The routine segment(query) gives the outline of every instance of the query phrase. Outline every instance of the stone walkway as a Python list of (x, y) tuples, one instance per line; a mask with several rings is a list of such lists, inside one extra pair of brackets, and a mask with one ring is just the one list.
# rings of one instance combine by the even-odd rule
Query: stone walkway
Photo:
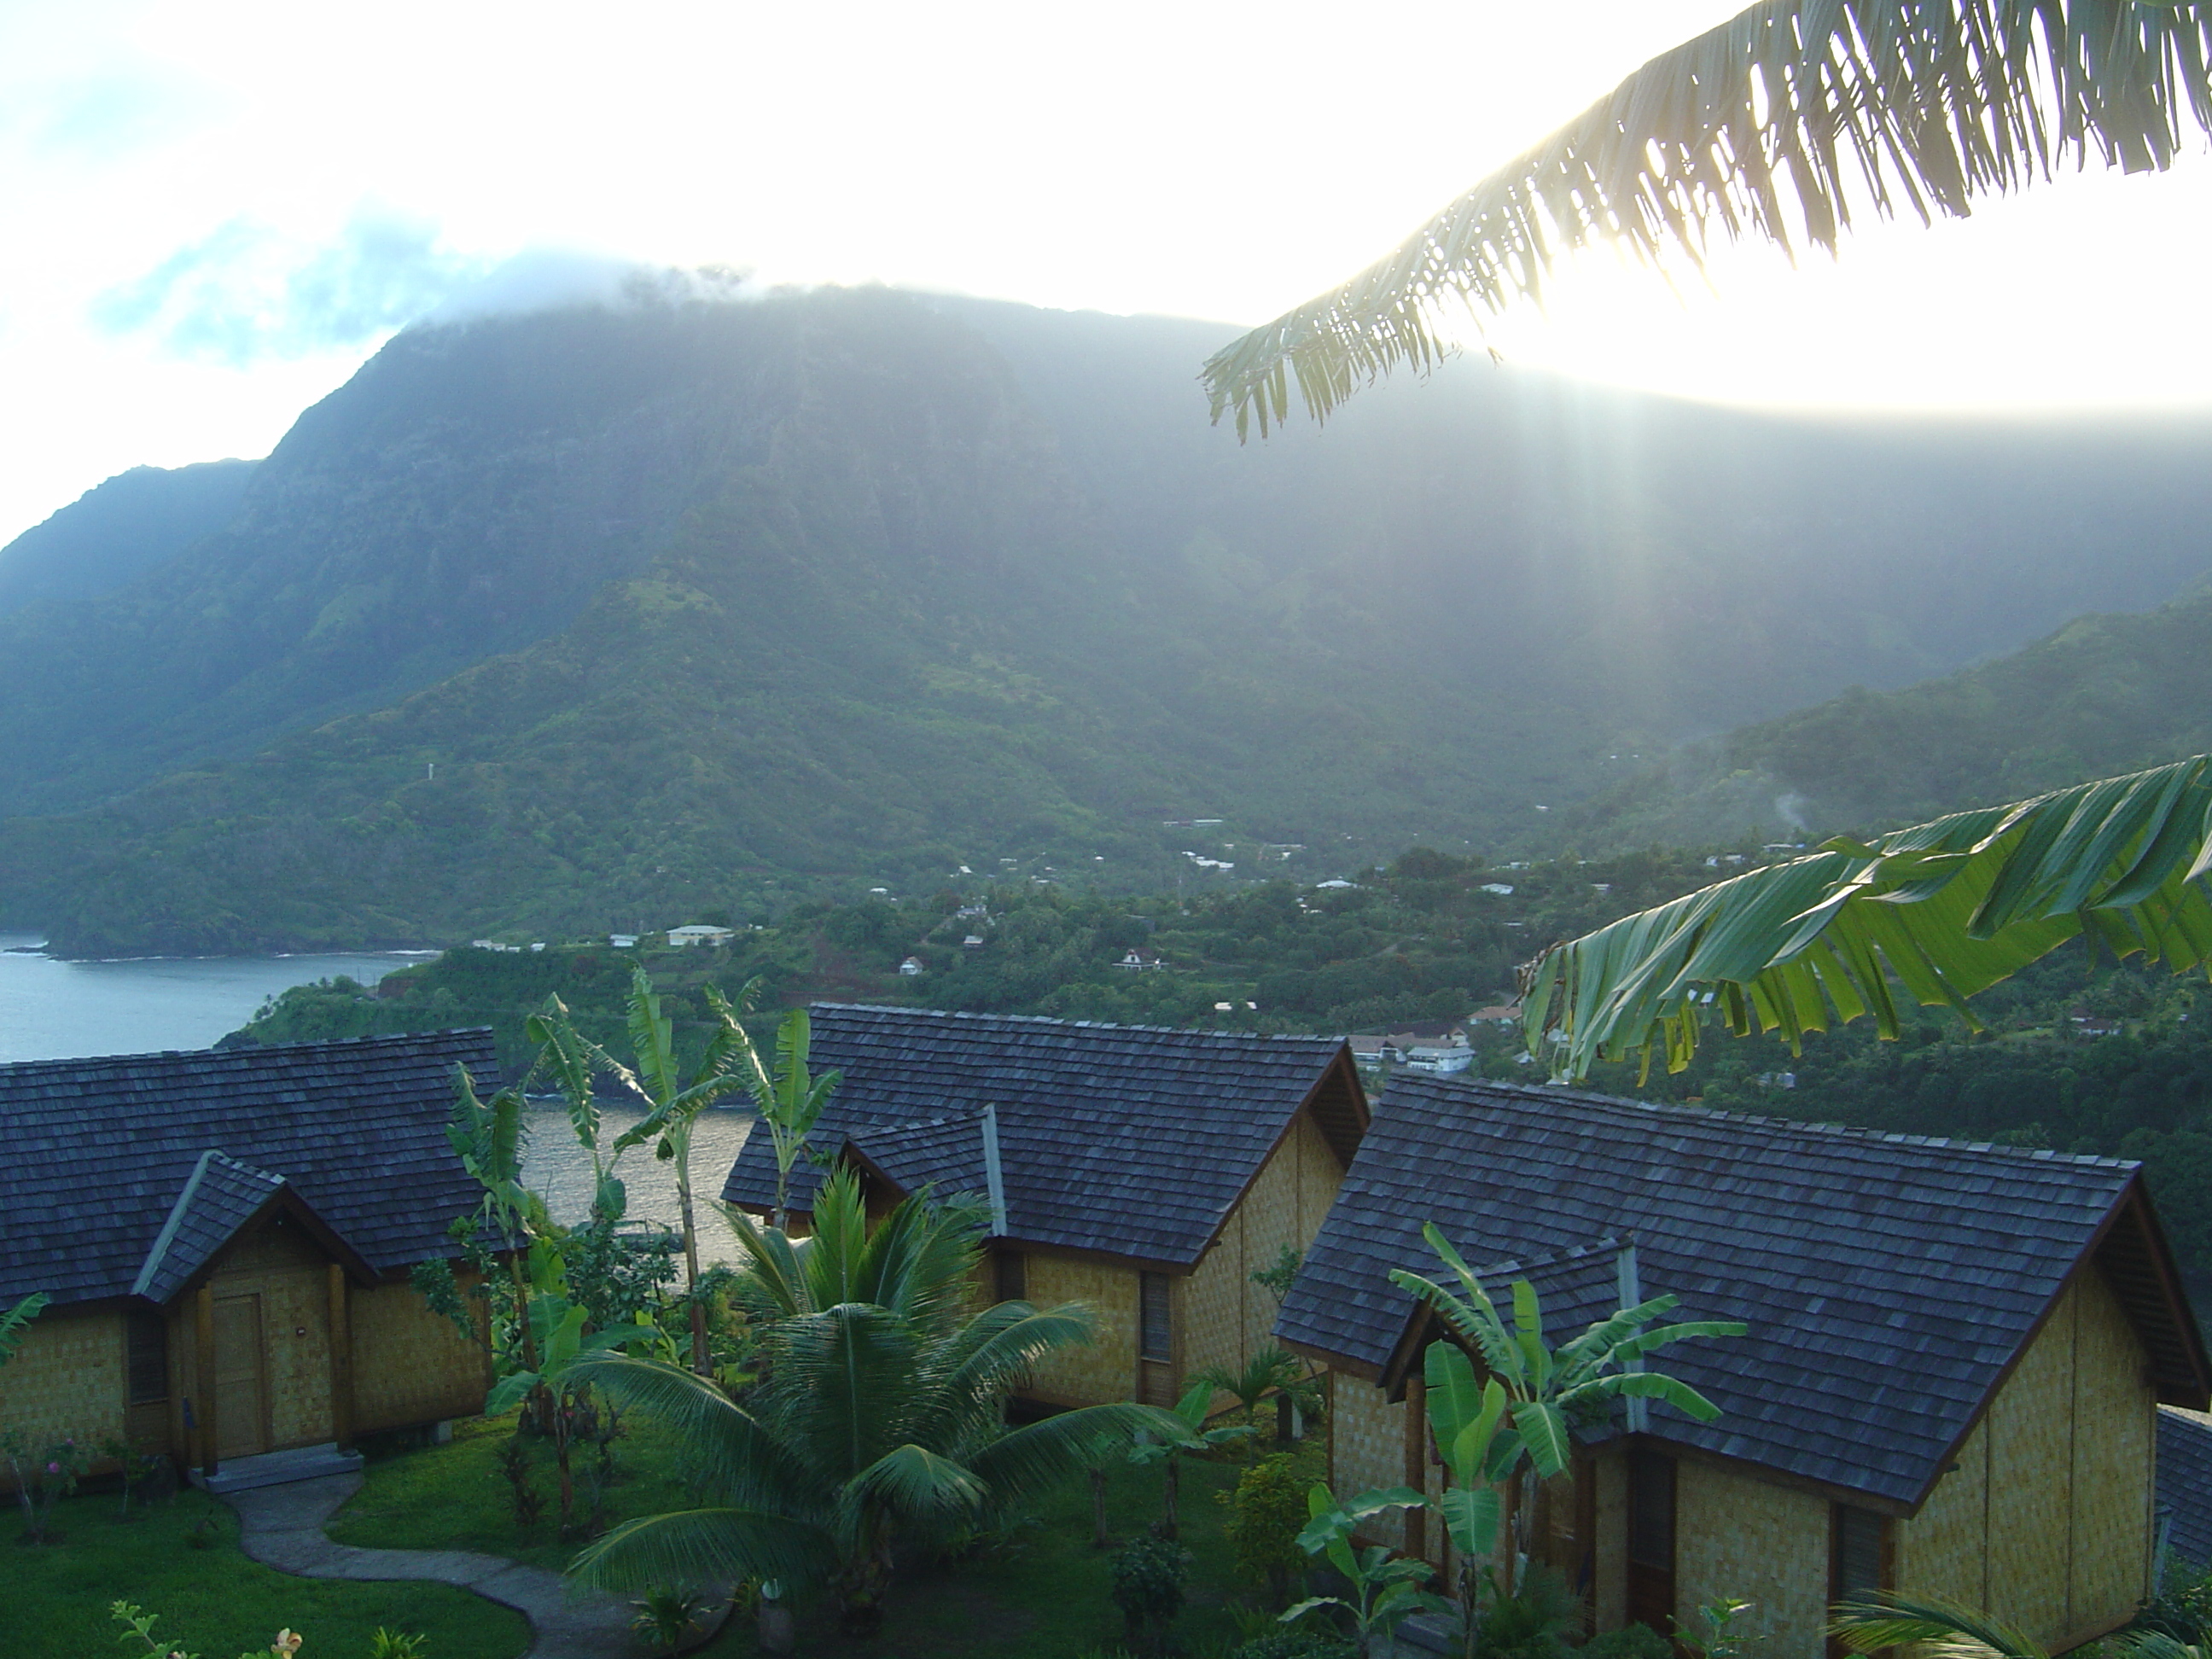
[(223, 1498), (240, 1516), (242, 1547), (247, 1557), (283, 1572), (312, 1578), (434, 1582), (462, 1588), (525, 1613), (535, 1633), (526, 1659), (630, 1659), (648, 1650), (630, 1628), (629, 1607), (599, 1594), (570, 1596), (558, 1574), (504, 1559), (466, 1552), (364, 1549), (334, 1543), (322, 1528), (363, 1482), (357, 1472), (230, 1493)]

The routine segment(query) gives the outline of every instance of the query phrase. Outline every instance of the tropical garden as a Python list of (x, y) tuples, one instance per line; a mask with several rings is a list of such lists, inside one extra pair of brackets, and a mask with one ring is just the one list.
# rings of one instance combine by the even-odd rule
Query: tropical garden
[[(1005, 1406), (1036, 1358), (1088, 1336), (1086, 1310), (978, 1298), (980, 1218), (924, 1194), (872, 1218), (851, 1180), (826, 1182), (807, 1237), (732, 1215), (734, 1266), (705, 1266), (686, 1165), (692, 1126), (720, 1098), (750, 1096), (788, 1175), (835, 1081), (809, 1074), (804, 1013), (785, 1018), (769, 1065), (739, 1018), (746, 999), (713, 994), (696, 1060), (679, 1062), (672, 1020), (641, 974), (626, 1000), (627, 1060), (552, 1004), (532, 1020), (536, 1074), (558, 1089), (599, 1177), (590, 1221), (564, 1228), (520, 1182), (521, 1097), (460, 1087), (453, 1140), (484, 1196), (455, 1235), (479, 1275), (424, 1274), (423, 1292), (488, 1347), (501, 1381), (472, 1434), (380, 1465), (353, 1529), (486, 1528), (489, 1489), (513, 1532), (555, 1552), (574, 1582), (635, 1598), (643, 1626), (681, 1647), (719, 1605), (750, 1613), (727, 1637), (764, 1651), (938, 1651), (921, 1626), (967, 1597), (1001, 1622), (957, 1651), (1190, 1651), (1203, 1638), (1245, 1657), (1385, 1650), (1410, 1618), (1443, 1618), (1461, 1653), (1552, 1654), (1574, 1644), (1580, 1610), (1526, 1558), (1527, 1485), (1559, 1472), (1574, 1423), (1637, 1399), (1710, 1418), (1711, 1402), (1641, 1360), (1674, 1340), (1725, 1340), (1741, 1327), (1662, 1323), (1671, 1298), (1631, 1306), (1553, 1347), (1532, 1286), (1511, 1286), (1510, 1320), (1432, 1228), (1442, 1276), (1393, 1275), (1449, 1333), (1423, 1356), (1430, 1427), (1452, 1479), (1437, 1509), (1463, 1565), (1455, 1601), (1437, 1597), (1428, 1567), (1358, 1540), (1363, 1522), (1431, 1503), (1412, 1488), (1334, 1493), (1297, 1447), (1269, 1449), (1260, 1395), (1232, 1421), (1207, 1416), (1212, 1379), (1173, 1412), (1124, 1402), (1011, 1424)], [(2089, 155), (2133, 169), (2166, 166), (2190, 126), (2212, 127), (2212, 19), (2193, 3), (1771, 0), (1651, 63), (1582, 117), (1496, 172), (1368, 272), (1236, 343), (1206, 366), (1217, 413), (1266, 428), (1288, 415), (1291, 383), (1319, 416), (1376, 375), (1448, 350), (1436, 313), (1447, 295), (1492, 308), (1534, 294), (1558, 252), (1605, 236), (1652, 258), (1698, 257), (1714, 229), (1832, 247), (1853, 209), (1948, 215)], [(1908, 1038), (1919, 1006), (1977, 1025), (1975, 997), (2071, 945), (2185, 972), (2212, 963), (2212, 778), (2203, 757), (1815, 849), (1631, 914), (1543, 951), (1523, 973), (1525, 1052), (1562, 1079), (1607, 1066), (1688, 1069), (1710, 1028), (1802, 1048), (1809, 1035), (1863, 1018), (1885, 1039)], [(1890, 1595), (1837, 1609), (1835, 1635), (1857, 1652), (1921, 1643), (1940, 1655), (2046, 1659), (2028, 1637), (1972, 1608)], [(58, 1551), (90, 1526), (72, 1490), (81, 1449), (9, 1443), (28, 1547)], [(2127, 1659), (2197, 1659), (2212, 1635), (2212, 1587), (2183, 1581), (2109, 1647)], [(678, 1169), (683, 1220), (672, 1238), (626, 1224), (620, 1158), (646, 1144)], [(1726, 1602), (1674, 1632), (1685, 1649), (1718, 1658), (1742, 1649)], [(599, 1093), (610, 1080), (649, 1109), (603, 1146)], [(174, 1652), (153, 1614), (118, 1607), (125, 1645)], [(1243, 1585), (1218, 1600), (1212, 1632), (1195, 1631), (1201, 1578), (1226, 1567)], [(1666, 1639), (1637, 1629), (1584, 1644), (1657, 1659)], [(423, 1637), (380, 1627), (356, 1647), (422, 1652)], [(503, 1650), (459, 1629), (432, 1637), (440, 1654)], [(1060, 1618), (1083, 1583), (1103, 1588), (1110, 1609)], [(38, 1309), (27, 1304), (0, 1321), (0, 1361)], [(445, 1470), (474, 1476), (465, 1499), (440, 1495)], [(138, 1522), (149, 1540), (192, 1511)], [(1058, 1576), (1087, 1547), (1098, 1571)]]

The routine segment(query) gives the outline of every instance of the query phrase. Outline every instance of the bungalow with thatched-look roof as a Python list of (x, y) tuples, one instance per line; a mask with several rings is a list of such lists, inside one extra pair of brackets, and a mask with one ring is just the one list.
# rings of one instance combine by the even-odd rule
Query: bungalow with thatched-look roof
[[(1042, 1018), (828, 1004), (812, 1009), (811, 1066), (843, 1074), (811, 1143), (860, 1169), (872, 1204), (880, 1206), (927, 1188), (940, 1196), (974, 1194), (990, 1207), (991, 1285), (999, 1299), (1090, 1304), (1098, 1317), (1097, 1341), (1042, 1362), (1026, 1393), (1043, 1405), (1081, 1405), (1129, 1399), (1173, 1405), (1192, 1374), (1214, 1364), (1235, 1370), (1271, 1343), (1277, 1300), (1251, 1276), (1310, 1242), (1367, 1127), (1367, 1101), (1341, 1040), (1117, 1026)], [(775, 1204), (775, 1168), (767, 1134), (750, 1138), (725, 1187), (726, 1200), (763, 1216)], [(791, 1204), (803, 1219), (820, 1177), (805, 1164), (794, 1170)]]
[[(2058, 1652), (2123, 1625), (2152, 1589), (2157, 1558), (2159, 1405), (2203, 1409), (2212, 1369), (2136, 1164), (1802, 1124), (1495, 1083), (1403, 1079), (1391, 1085), (1282, 1311), (1278, 1334), (1337, 1372), (1330, 1452), (1335, 1490), (1440, 1484), (1423, 1416), (1421, 1355), (1437, 1327), (1389, 1273), (1441, 1272), (1419, 1230), (1432, 1220), (1498, 1295), (1519, 1277), (1536, 1286), (1554, 1346), (1637, 1297), (1675, 1294), (1680, 1318), (1742, 1320), (1748, 1334), (1663, 1348), (1652, 1360), (1722, 1407), (1717, 1422), (1699, 1424), (1657, 1402), (1626, 1402), (1582, 1431), (1570, 1471), (1532, 1496), (1530, 1552), (1590, 1595), (1600, 1630), (1638, 1620), (1663, 1631), (1715, 1597), (1742, 1597), (1772, 1659), (1818, 1659), (1829, 1603), (1873, 1588), (1938, 1593), (1996, 1613)], [(1377, 1539), (1447, 1565), (1442, 1530), (1418, 1512)]]
[(481, 1196), (446, 1139), (458, 1066), (489, 1083), (497, 1069), (489, 1032), (458, 1031), (347, 1042), (34, 1062), (0, 1066), (0, 1138), (11, 1152), (0, 1179), (0, 1306), (42, 1291), (52, 1299), (0, 1375), (0, 1423), (39, 1441), (121, 1439), (221, 1478), (224, 1463), (291, 1449), (330, 1448), (322, 1462), (344, 1467), (340, 1449), (366, 1431), (424, 1425), (479, 1411), (488, 1387), (488, 1358), (428, 1307), (408, 1280), (416, 1264), (453, 1255), (447, 1226)]

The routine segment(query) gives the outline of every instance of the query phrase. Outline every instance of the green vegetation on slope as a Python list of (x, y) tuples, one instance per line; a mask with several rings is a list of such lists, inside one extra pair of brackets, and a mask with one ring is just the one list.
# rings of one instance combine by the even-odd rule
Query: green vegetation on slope
[[(808, 904), (738, 933), (730, 945), (644, 951), (682, 1041), (703, 1042), (708, 983), (732, 995), (751, 976), (763, 977), (762, 1011), (815, 1000), (859, 1000), (1143, 1024), (1282, 1030), (1340, 1030), (1450, 1019), (1510, 996), (1513, 964), (1539, 944), (1689, 890), (1713, 876), (1698, 854), (1647, 853), (1590, 863), (1571, 860), (1508, 868), (1419, 848), (1349, 887), (1304, 887), (1284, 880), (1205, 896), (1132, 898), (1033, 883), (989, 887), (968, 898), (948, 890), (926, 902)], [(372, 991), (343, 981), (289, 989), (230, 1041), (291, 1042), (481, 1024), (491, 1027), (510, 1073), (529, 1063), (522, 1021), (557, 994), (592, 1036), (616, 1042), (635, 952), (598, 944), (514, 952), (464, 948), (386, 977)], [(1131, 969), (1118, 965), (1133, 950), (1164, 965)], [(897, 972), (909, 955), (924, 965), (913, 978)]]
[[(0, 925), (43, 928), (63, 953), (89, 955), (452, 943), (504, 927), (567, 937), (698, 907), (931, 889), (961, 864), (1075, 864), (1127, 892), (1166, 884), (1162, 821), (1222, 817), (1240, 838), (1299, 844), (1322, 875), (1416, 844), (1556, 849), (1564, 811), (1682, 736), (1797, 706), (1853, 681), (1893, 685), (2014, 642), (2092, 603), (2151, 604), (2201, 571), (2202, 431), (1895, 429), (1762, 421), (1471, 367), (1363, 401), (1339, 423), (1247, 448), (1206, 424), (1188, 378), (1203, 327), (857, 291), (537, 315), (404, 333), (288, 434), (222, 530), (104, 598), (0, 618), (0, 797), (18, 817), (0, 826)], [(1755, 799), (1699, 840), (1770, 816)]]
[(1746, 726), (1679, 756), (1573, 821), (1577, 832), (1593, 838), (1622, 835), (1695, 836), (1711, 823), (1781, 823), (1784, 812), (1823, 834), (1906, 823), (2154, 766), (2212, 749), (2212, 587), (2199, 588), (2148, 614), (2085, 616), (2021, 650), (1945, 677), (1887, 693), (1860, 688), (1796, 714)]
[(40, 602), (67, 602), (94, 599), (112, 592), (223, 527), (234, 517), (257, 466), (252, 461), (224, 460), (169, 469), (140, 466), (112, 477), (0, 549), (0, 616)]

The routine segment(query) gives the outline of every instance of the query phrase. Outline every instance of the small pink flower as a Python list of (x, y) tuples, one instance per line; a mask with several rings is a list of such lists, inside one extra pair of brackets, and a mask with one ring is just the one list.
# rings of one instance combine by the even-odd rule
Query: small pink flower
[(60, 1471), (60, 1466), (58, 1462), (50, 1462), (46, 1468), (46, 1472), (50, 1474), (58, 1474)]

